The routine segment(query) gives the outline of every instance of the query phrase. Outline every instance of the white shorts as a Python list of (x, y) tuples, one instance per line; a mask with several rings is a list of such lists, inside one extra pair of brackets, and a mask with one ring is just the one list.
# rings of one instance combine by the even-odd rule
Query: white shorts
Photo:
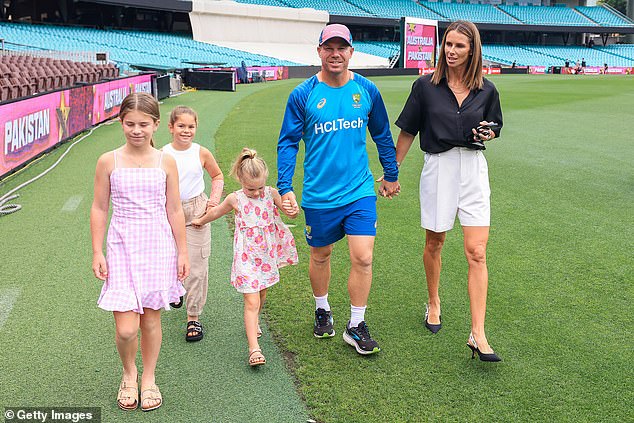
[(482, 151), (469, 149), (461, 147), (456, 147), (448, 151), (437, 154), (425, 153), (424, 164), (420, 181), (421, 227), (436, 232), (445, 232), (453, 228), (456, 213), (462, 226), (490, 226), (490, 191), (487, 162)]

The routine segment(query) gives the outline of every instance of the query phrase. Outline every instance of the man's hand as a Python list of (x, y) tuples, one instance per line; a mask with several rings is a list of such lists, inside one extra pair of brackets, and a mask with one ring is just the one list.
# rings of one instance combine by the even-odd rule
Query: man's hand
[(299, 209), (294, 192), (291, 191), (281, 196), (282, 202), (282, 210), (288, 217), (293, 218), (297, 217), (299, 213)]
[(379, 188), (379, 195), (390, 199), (394, 196), (398, 195), (400, 192), (400, 184), (398, 181), (392, 182), (385, 181), (384, 179), (381, 179), (381, 184)]

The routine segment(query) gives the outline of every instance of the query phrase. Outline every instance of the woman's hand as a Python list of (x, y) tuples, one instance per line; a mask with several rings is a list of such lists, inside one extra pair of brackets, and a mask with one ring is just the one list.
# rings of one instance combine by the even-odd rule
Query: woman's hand
[(495, 124), (493, 122), (481, 121), (479, 123), (479, 127), (488, 127), (486, 128), (481, 128), (480, 132), (476, 128), (472, 128), (472, 132), (474, 135), (474, 141), (478, 142), (479, 141), (489, 141), (495, 138), (495, 132), (487, 126)]
[(384, 179), (381, 179), (381, 184), (378, 191), (380, 195), (387, 198), (392, 199), (392, 197), (398, 195), (400, 192), (400, 184), (398, 181), (392, 182), (385, 181)]

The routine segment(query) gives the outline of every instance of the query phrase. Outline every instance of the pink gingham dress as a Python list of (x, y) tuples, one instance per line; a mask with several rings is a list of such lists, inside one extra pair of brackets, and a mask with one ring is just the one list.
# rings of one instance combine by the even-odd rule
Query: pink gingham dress
[(108, 277), (103, 286), (98, 302), (100, 308), (110, 311), (133, 311), (140, 314), (144, 313), (143, 308), (158, 310), (162, 308), (170, 310), (169, 302), (177, 302), (185, 290), (177, 278), (177, 251), (170, 224), (167, 219), (166, 204), (166, 174), (161, 167), (162, 155), (161, 151), (157, 168), (117, 168), (117, 152), (114, 151), (114, 168), (110, 176), (110, 194), (113, 210), (107, 237), (107, 253)]
[(298, 256), (293, 235), (281, 219), (279, 212), (274, 203), (270, 187), (266, 186), (260, 198), (254, 199), (250, 198), (241, 190), (235, 192), (239, 209), (235, 213), (234, 256), (231, 277), (231, 282), (238, 292), (245, 293), (255, 293), (271, 286), (280, 280), (279, 269), (284, 266), (298, 263)]

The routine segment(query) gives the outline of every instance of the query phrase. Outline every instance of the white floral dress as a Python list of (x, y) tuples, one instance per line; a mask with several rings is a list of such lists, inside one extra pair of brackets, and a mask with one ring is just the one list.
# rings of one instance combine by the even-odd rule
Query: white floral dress
[(298, 257), (294, 239), (289, 229), (282, 221), (278, 210), (274, 203), (270, 187), (266, 186), (261, 197), (255, 199), (247, 197), (241, 189), (235, 192), (238, 208), (235, 214), (234, 255), (231, 276), (231, 282), (238, 292), (245, 293), (256, 293), (275, 284), (279, 281), (279, 268), (298, 263)]

